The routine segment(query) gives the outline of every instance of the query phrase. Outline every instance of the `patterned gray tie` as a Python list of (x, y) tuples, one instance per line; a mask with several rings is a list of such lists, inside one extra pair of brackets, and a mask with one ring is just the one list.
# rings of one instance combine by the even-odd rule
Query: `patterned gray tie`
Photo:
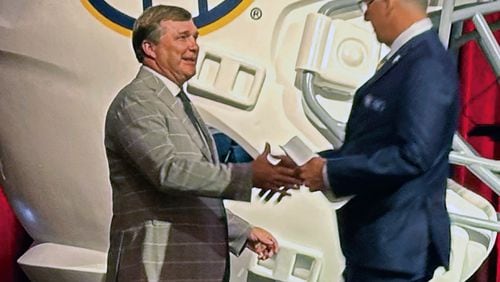
[(380, 70), (387, 61), (388, 59), (386, 55), (383, 59), (382, 57), (382, 61), (381, 59), (377, 65), (376, 70), (376, 71)]
[(199, 114), (193, 106), (190, 100), (187, 96), (181, 88), (181, 90), (178, 95), (181, 100), (183, 104), (184, 109), (187, 115), (191, 121), (193, 125), (197, 130), (201, 137), (206, 143), (209, 148), (212, 157), (212, 161), (217, 164), (218, 160), (212, 137), (211, 136), (206, 125)]

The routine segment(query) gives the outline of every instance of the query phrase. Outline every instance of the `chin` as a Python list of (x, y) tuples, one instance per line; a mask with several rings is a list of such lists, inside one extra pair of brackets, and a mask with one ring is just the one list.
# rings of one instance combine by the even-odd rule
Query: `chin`
[(185, 72), (186, 76), (190, 78), (196, 74), (196, 69), (194, 68), (195, 69), (188, 70)]

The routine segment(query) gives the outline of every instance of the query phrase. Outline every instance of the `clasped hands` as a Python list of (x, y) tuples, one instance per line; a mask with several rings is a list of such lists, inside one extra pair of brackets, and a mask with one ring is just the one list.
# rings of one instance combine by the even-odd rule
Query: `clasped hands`
[(258, 227), (252, 227), (248, 235), (246, 244), (248, 248), (257, 254), (259, 260), (265, 260), (271, 257), (278, 252), (279, 248), (278, 242), (273, 235), (266, 230), (262, 228)]
[(290, 189), (299, 189), (300, 185), (304, 184), (305, 186), (309, 187), (310, 191), (315, 191), (324, 189), (323, 176), (322, 170), (326, 160), (320, 157), (315, 157), (311, 159), (300, 167), (289, 157), (285, 155), (270, 155), (274, 158), (279, 159), (279, 163), (275, 165), (271, 164), (267, 158), (271, 151), (269, 143), (266, 143), (264, 151), (252, 162), (252, 181), (254, 186), (262, 189), (258, 196), (263, 196), (266, 192), (270, 191), (266, 198), (268, 200), (277, 193), (280, 194), (278, 201), (280, 201), (283, 197), (291, 195), (288, 191)]

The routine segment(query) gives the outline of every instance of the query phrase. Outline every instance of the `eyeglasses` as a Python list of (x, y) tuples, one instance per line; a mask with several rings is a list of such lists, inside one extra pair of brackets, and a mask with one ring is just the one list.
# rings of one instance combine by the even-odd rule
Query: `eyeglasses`
[(357, 3), (363, 14), (365, 14), (370, 4), (376, 0), (361, 0), (357, 2)]

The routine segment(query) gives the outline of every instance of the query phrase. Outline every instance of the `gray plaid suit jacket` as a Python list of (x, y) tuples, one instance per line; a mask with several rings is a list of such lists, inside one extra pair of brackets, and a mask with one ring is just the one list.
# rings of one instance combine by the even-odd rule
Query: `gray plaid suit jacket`
[(105, 143), (113, 195), (113, 216), (111, 226), (107, 281), (222, 281), (228, 260), (228, 241), (232, 251), (238, 254), (243, 249), (250, 226), (241, 219), (228, 213), (227, 220), (222, 198), (249, 201), (251, 192), (251, 172), (249, 164), (216, 165), (212, 160), (211, 152), (186, 114), (181, 101), (169, 92), (161, 80), (142, 67), (135, 79), (121, 90), (112, 103), (107, 113), (105, 129)]

